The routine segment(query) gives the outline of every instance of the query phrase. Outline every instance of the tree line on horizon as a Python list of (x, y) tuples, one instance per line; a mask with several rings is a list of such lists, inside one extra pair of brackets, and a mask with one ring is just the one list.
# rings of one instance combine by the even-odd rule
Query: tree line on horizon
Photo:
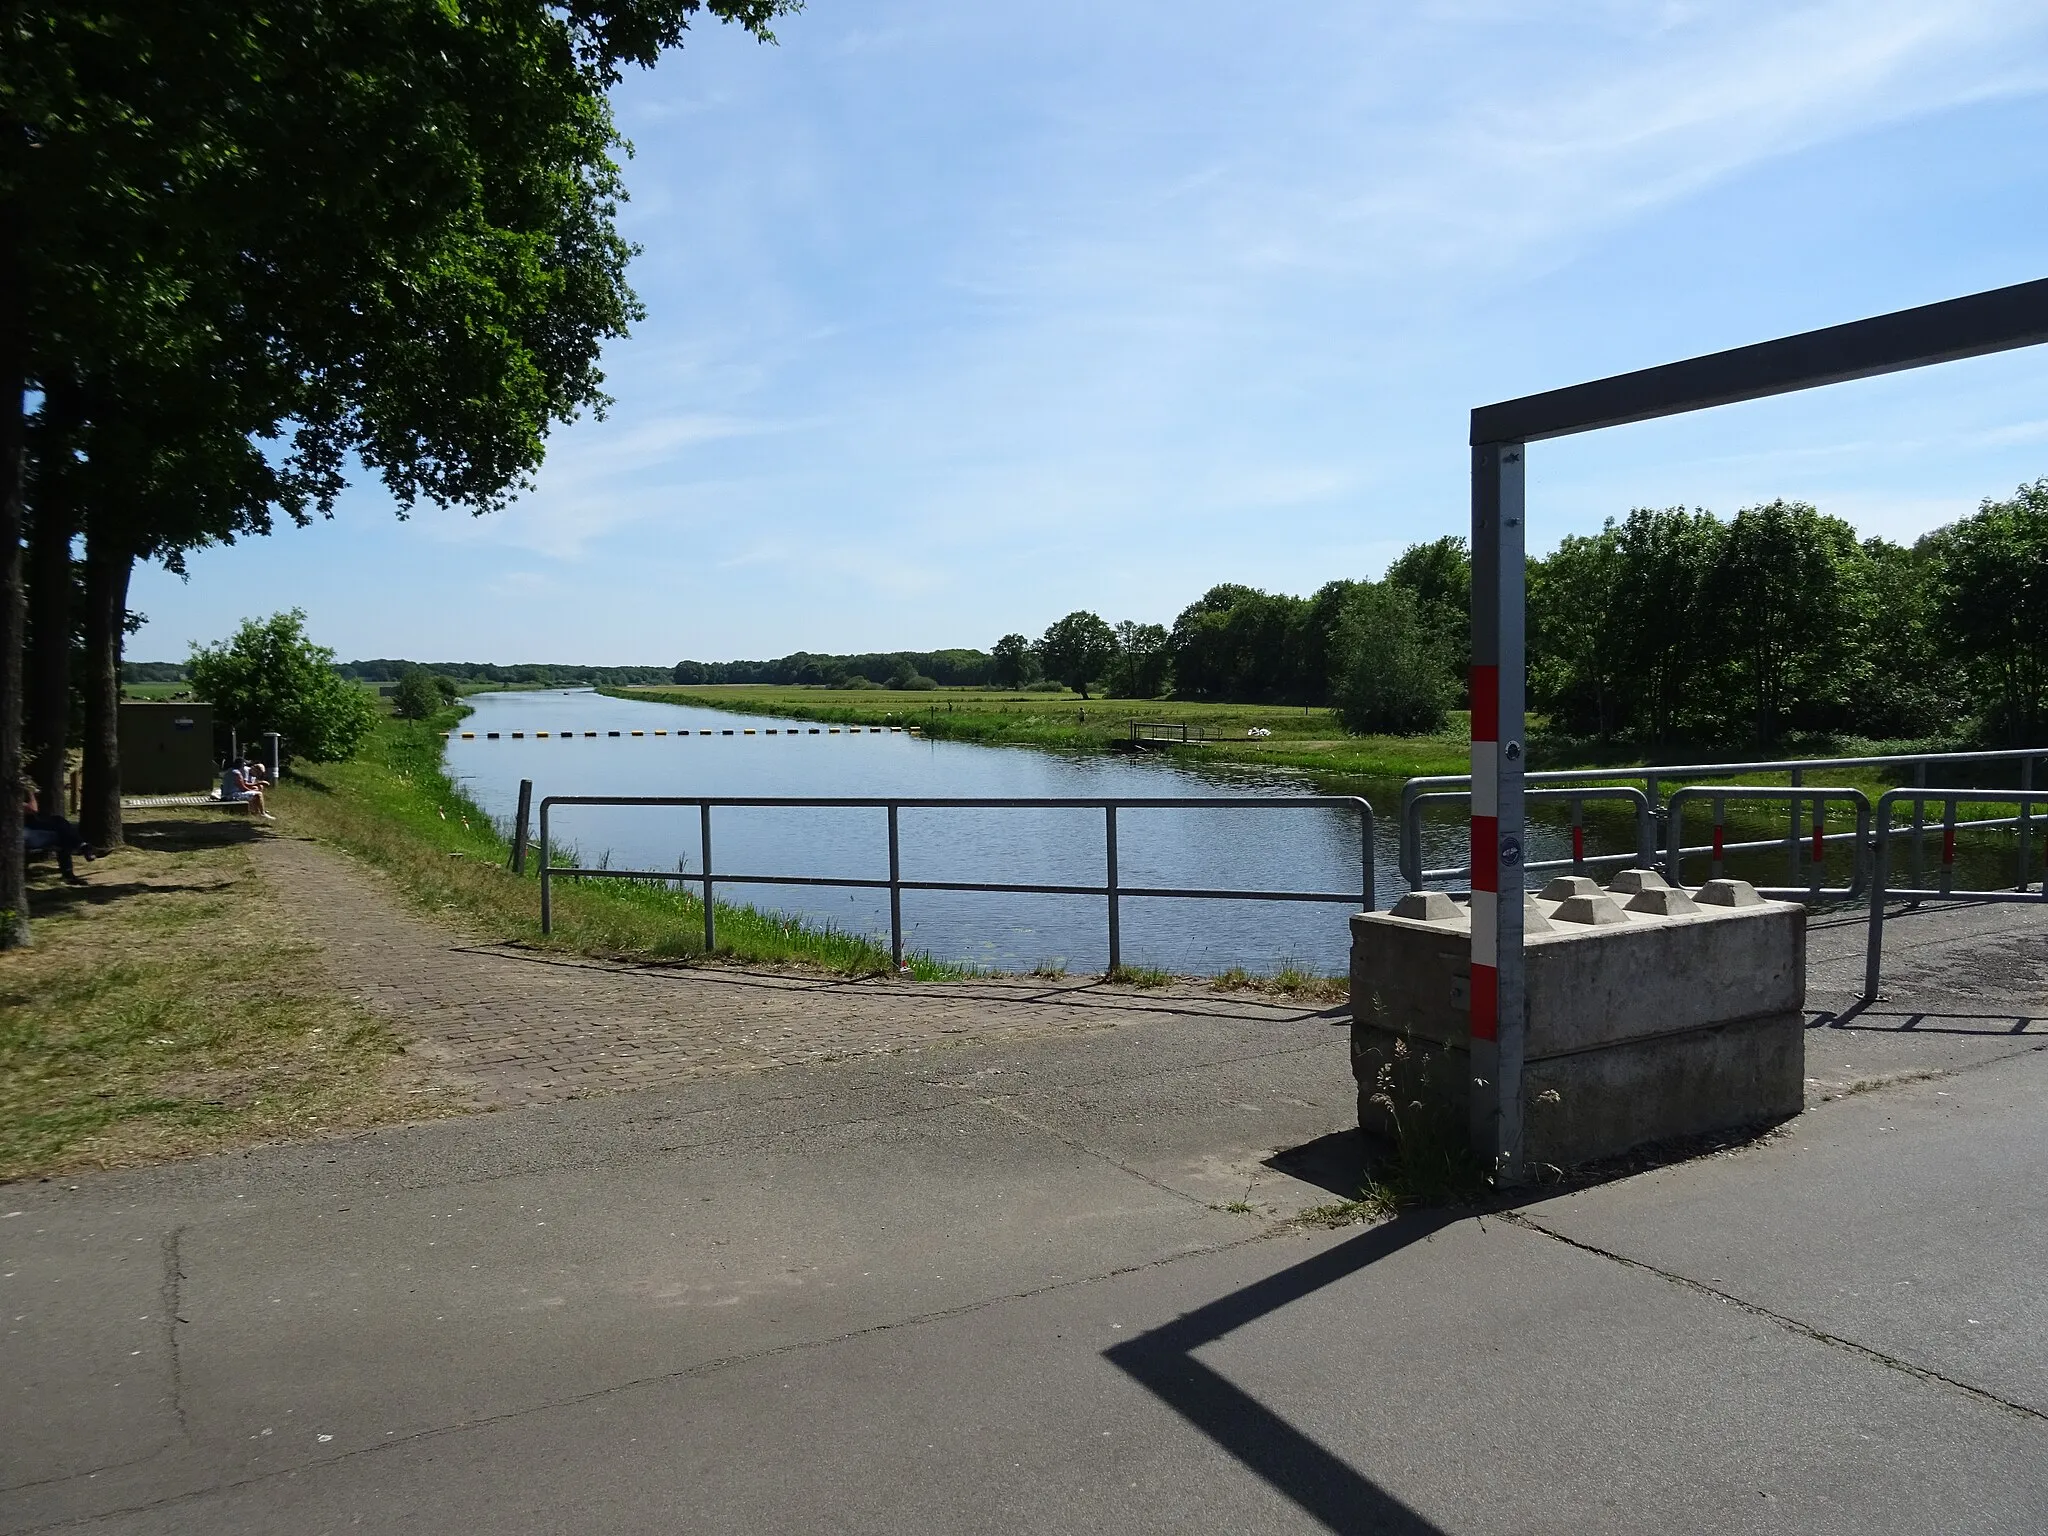
[[(2048, 724), (2048, 478), (1906, 545), (1869, 536), (1803, 502), (1777, 500), (1721, 518), (1699, 508), (1638, 509), (1527, 563), (1528, 702), (1554, 734), (1646, 749), (1771, 747), (1798, 733), (2035, 744)], [(677, 684), (740, 683), (826, 686), (1057, 686), (1113, 696), (1330, 707), (1351, 732), (1437, 732), (1467, 699), (1470, 565), (1465, 539), (1453, 536), (1408, 547), (1378, 581), (1334, 580), (1305, 598), (1228, 582), (1211, 588), (1166, 626), (1069, 613), (1036, 638), (1007, 634), (991, 649), (836, 656), (803, 652), (769, 661), (681, 662), (671, 672)]]

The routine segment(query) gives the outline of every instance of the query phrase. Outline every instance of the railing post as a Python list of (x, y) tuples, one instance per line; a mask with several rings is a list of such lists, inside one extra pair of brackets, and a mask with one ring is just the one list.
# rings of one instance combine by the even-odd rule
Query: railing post
[[(1664, 822), (1669, 809), (1658, 804), (1659, 776), (1649, 773), (1645, 778), (1645, 798), (1652, 851), (1645, 867), (1655, 868), (1657, 863), (1656, 850), (1664, 844)], [(1665, 877), (1673, 886), (1679, 883), (1676, 868), (1665, 870)]]
[(511, 870), (516, 875), (524, 875), (528, 845), (528, 829), (531, 807), (533, 785), (531, 779), (521, 779), (519, 787), (515, 825), (511, 853)]
[(540, 922), (543, 935), (551, 934), (551, 895), (549, 830), (550, 808), (547, 801), (543, 800), (539, 815), (539, 842)]
[[(1924, 797), (1917, 794), (1913, 799), (1912, 888), (1924, 889), (1926, 884), (1924, 870)], [(1916, 789), (1924, 790), (1927, 779), (1927, 765), (1924, 758), (1915, 763), (1914, 780)]]
[(1873, 1003), (1879, 1000), (1886, 885), (1888, 881), (1888, 863), (1891, 813), (1889, 795), (1880, 797), (1874, 841), (1863, 1002)]
[(1713, 835), (1711, 866), (1712, 879), (1721, 879), (1725, 872), (1724, 837), (1725, 817), (1725, 796), (1715, 794), (1712, 798)]
[(1811, 803), (1812, 831), (1812, 857), (1810, 862), (1807, 881), (1810, 897), (1817, 900), (1822, 878), (1823, 865), (1825, 854), (1825, 800), (1817, 795)]
[[(1799, 851), (1802, 816), (1800, 798), (1795, 794), (1788, 800), (1789, 816), (1788, 831), (1786, 840), (1787, 876), (1786, 884), (1791, 887), (1799, 883)], [(1803, 770), (1795, 768), (1790, 772), (1790, 784), (1795, 789), (1802, 787), (1804, 780)]]
[(716, 940), (712, 862), (711, 808), (708, 803), (700, 803), (701, 858), (704, 949), (707, 954), (715, 952)]
[[(2031, 883), (2031, 803), (2023, 797), (2019, 811), (2019, 852), (2020, 874), (2017, 889), (2024, 893)], [(2021, 774), (2020, 785), (2023, 796), (2032, 790), (2033, 784), (2033, 758), (2024, 756), (2021, 761)]]
[(1582, 798), (1575, 796), (1569, 801), (1572, 848), (1572, 868), (1575, 875), (1582, 875), (1585, 869), (1584, 850), (1584, 819)]
[(1107, 919), (1108, 923), (1108, 960), (1110, 973), (1121, 971), (1118, 849), (1116, 807), (1111, 804), (1105, 806)]
[(1945, 898), (1953, 891), (1953, 876), (1956, 853), (1956, 826), (1958, 807), (1958, 800), (1952, 795), (1945, 800), (1940, 891)]
[(891, 950), (893, 963), (899, 973), (903, 967), (903, 945), (901, 911), (899, 824), (899, 807), (892, 802), (887, 808), (888, 855), (890, 891)]
[(1374, 862), (1374, 822), (1370, 804), (1361, 798), (1358, 803), (1361, 823), (1362, 885), (1363, 911), (1376, 911), (1376, 874)]

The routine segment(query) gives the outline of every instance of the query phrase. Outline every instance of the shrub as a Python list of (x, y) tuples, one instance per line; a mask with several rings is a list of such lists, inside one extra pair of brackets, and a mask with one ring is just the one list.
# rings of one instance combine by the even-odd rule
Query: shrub
[(266, 731), (279, 731), (287, 754), (318, 763), (347, 759), (376, 723), (377, 709), (370, 696), (340, 675), (334, 668), (334, 652), (311, 642), (304, 632), (304, 612), (294, 610), (262, 620), (246, 620), (232, 638), (209, 647), (194, 647), (187, 668), (196, 696), (214, 704), (223, 722), (235, 726), (245, 742)]

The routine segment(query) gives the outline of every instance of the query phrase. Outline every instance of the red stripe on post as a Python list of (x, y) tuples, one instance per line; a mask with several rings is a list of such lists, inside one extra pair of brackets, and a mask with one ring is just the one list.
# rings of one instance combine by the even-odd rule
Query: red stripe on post
[(1470, 668), (1469, 683), (1471, 699), (1471, 740), (1475, 742), (1492, 742), (1498, 740), (1499, 720), (1499, 668), (1493, 665), (1475, 665)]
[(1816, 800), (1814, 810), (1814, 824), (1812, 836), (1812, 862), (1817, 865), (1824, 863), (1824, 827), (1821, 803)]
[(1471, 847), (1470, 854), (1472, 890), (1493, 892), (1499, 890), (1498, 869), (1498, 817), (1474, 816), (1471, 821)]
[(1712, 855), (1715, 860), (1722, 860), (1724, 856), (1723, 827), (1717, 823), (1713, 829), (1713, 848)]
[(1951, 827), (1945, 827), (1943, 844), (1942, 861), (1943, 865), (1952, 865), (1955, 861), (1955, 830)]
[(1582, 826), (1573, 826), (1572, 833), (1573, 859), (1575, 863), (1584, 863), (1584, 830)]
[(1474, 963), (1470, 968), (1470, 1034), (1473, 1039), (1491, 1041), (1497, 1038), (1498, 1004), (1497, 984), (1498, 980), (1496, 967)]

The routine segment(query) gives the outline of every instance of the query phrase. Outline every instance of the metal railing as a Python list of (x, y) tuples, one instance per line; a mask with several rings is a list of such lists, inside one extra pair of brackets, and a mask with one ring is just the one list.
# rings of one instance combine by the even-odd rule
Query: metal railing
[(1128, 722), (1130, 744), (1134, 746), (1153, 743), (1166, 744), (1198, 744), (1209, 740), (1206, 729), (1180, 721), (1141, 721), (1133, 720)]
[[(2048, 878), (2044, 878), (2038, 891), (2033, 889), (2030, 830), (2032, 801), (2048, 797), (2033, 795), (2030, 786), (2020, 792), (1973, 789), (1895, 789), (1881, 796), (1874, 811), (1875, 835), (1871, 855), (1870, 905), (1863, 1001), (1879, 1001), (1886, 901), (2048, 902)], [(1897, 829), (1891, 823), (1895, 805), (1905, 800), (1935, 800), (1944, 808), (1939, 884), (1931, 888), (1890, 888), (1889, 882), (1891, 842), (1897, 831), (1918, 831), (1916, 823)], [(1986, 890), (1956, 890), (1953, 883), (1957, 832), (1967, 828), (2018, 827), (2021, 853), (2020, 878), (2018, 887)], [(1958, 806), (1967, 802), (2017, 805), (2016, 816), (1958, 820)]]
[[(1531, 796), (1541, 787), (1641, 782), (1658, 832), (1650, 846), (1668, 849), (1668, 839), (1661, 830), (1669, 807), (1659, 799), (1661, 786), (1677, 781), (1689, 789), (1712, 791), (1699, 780), (1737, 780), (1765, 773), (1787, 773), (1790, 786), (1772, 786), (1772, 797), (1788, 800), (1789, 819), (1785, 836), (1754, 847), (1782, 846), (1787, 859), (1788, 889), (1798, 885), (1807, 846), (1806, 804), (1817, 792), (1807, 786), (1807, 775), (1830, 770), (1875, 767), (1911, 767), (1914, 782), (1900, 797), (1913, 802), (1913, 854), (1916, 877), (1923, 866), (1925, 804), (1946, 792), (1926, 788), (1929, 769), (2016, 761), (2022, 793), (2033, 790), (2035, 761), (2048, 757), (2048, 748), (1770, 760), (1735, 763), (1642, 765), (1601, 769), (1551, 770), (1525, 775)], [(1411, 889), (1421, 889), (1426, 880), (1469, 878), (1469, 866), (1426, 871), (1422, 867), (1420, 819), (1410, 809), (1419, 797), (1443, 790), (1469, 789), (1472, 777), (1468, 774), (1425, 776), (1408, 780), (1403, 786), (1398, 851), (1401, 874)], [(2023, 860), (2031, 859), (2032, 820), (2024, 808), (2018, 820)], [(1711, 852), (1708, 846), (1682, 848), (1686, 857)], [(1623, 862), (1628, 856), (1605, 855), (1587, 862)], [(1783, 788), (1804, 793), (1776, 795)], [(1654, 852), (1646, 862), (1662, 862)], [(1732, 797), (1733, 784), (1722, 787)], [(1978, 798), (1998, 799), (1996, 792)]]
[[(1666, 805), (1668, 836), (1664, 872), (1672, 885), (1683, 885), (1683, 863), (1688, 855), (1707, 855), (1711, 861), (1711, 878), (1721, 878), (1728, 854), (1771, 849), (1780, 845), (1776, 838), (1727, 843), (1725, 837), (1727, 800), (1811, 800), (1812, 828), (1805, 865), (1808, 877), (1803, 885), (1758, 888), (1761, 894), (1781, 899), (1852, 900), (1862, 893), (1871, 819), (1870, 800), (1861, 790), (1852, 787), (1735, 785), (1687, 786), (1672, 793)], [(1688, 848), (1682, 842), (1685, 804), (1702, 799), (1711, 802), (1713, 837), (1710, 845)], [(1827, 844), (1848, 843), (1852, 856), (1851, 879), (1846, 886), (1828, 887), (1822, 882)], [(1825, 804), (1831, 800), (1848, 800), (1854, 809), (1855, 830), (1829, 835), (1825, 830)]]
[[(1567, 869), (1582, 874), (1588, 867), (1614, 863), (1650, 866), (1655, 862), (1656, 839), (1650, 802), (1645, 792), (1629, 785), (1586, 788), (1539, 788), (1525, 791), (1525, 799), (1567, 801), (1571, 819), (1573, 850), (1570, 858), (1535, 861), (1524, 866), (1527, 874)], [(1585, 853), (1584, 803), (1589, 800), (1623, 800), (1633, 805), (1638, 845), (1635, 853), (1591, 855)], [(1420, 819), (1425, 805), (1451, 801), (1469, 802), (1471, 793), (1468, 789), (1434, 790), (1403, 797), (1402, 850), (1420, 846)], [(1411, 889), (1420, 889), (1425, 881), (1469, 877), (1470, 865), (1420, 870), (1410, 877)]]
[[(715, 891), (718, 885), (816, 886), (889, 892), (892, 961), (903, 966), (902, 893), (908, 891), (1091, 896), (1106, 900), (1109, 969), (1121, 970), (1121, 901), (1129, 897), (1359, 904), (1367, 911), (1375, 908), (1374, 813), (1368, 801), (1356, 796), (1061, 798), (981, 798), (548, 796), (540, 802), (538, 839), (541, 925), (544, 933), (552, 932), (552, 882), (555, 878), (622, 879), (695, 884), (701, 890), (705, 950), (716, 948)], [(1354, 892), (1316, 892), (1121, 885), (1118, 862), (1118, 811), (1155, 809), (1351, 810), (1359, 816), (1361, 884)], [(1016, 809), (1102, 810), (1104, 817), (1105, 883), (1087, 884), (918, 880), (903, 877), (899, 828), (900, 812), (910, 810)], [(713, 870), (713, 810), (717, 808), (862, 809), (885, 812), (888, 878), (744, 874)], [(556, 866), (551, 863), (551, 812), (557, 805), (700, 809), (700, 872), (642, 871)]]

